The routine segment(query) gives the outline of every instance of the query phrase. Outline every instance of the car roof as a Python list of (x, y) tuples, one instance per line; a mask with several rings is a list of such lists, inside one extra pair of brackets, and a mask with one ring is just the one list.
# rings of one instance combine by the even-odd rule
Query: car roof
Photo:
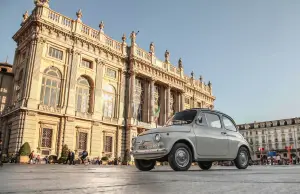
[(197, 110), (209, 112), (221, 114), (228, 117), (233, 121), (234, 121), (235, 125), (236, 124), (233, 118), (226, 114), (222, 112), (217, 110), (213, 110), (208, 108), (190, 108), (192, 109), (187, 109), (182, 111), (195, 110)]

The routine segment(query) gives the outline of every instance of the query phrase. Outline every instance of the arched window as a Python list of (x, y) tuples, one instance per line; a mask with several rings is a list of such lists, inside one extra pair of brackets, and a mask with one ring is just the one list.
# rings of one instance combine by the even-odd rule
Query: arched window
[(77, 81), (76, 99), (76, 111), (79, 112), (85, 113), (89, 112), (90, 94), (90, 86), (89, 82), (86, 78), (81, 76)]
[(115, 88), (113, 86), (109, 85), (105, 85), (103, 95), (103, 115), (104, 117), (108, 117), (110, 118), (114, 117), (115, 101), (115, 94), (116, 96)]
[(60, 95), (61, 79), (61, 75), (60, 71), (57, 68), (53, 67), (52, 67), (45, 69), (42, 81), (41, 91), (40, 98), (41, 104), (47, 105), (52, 107), (56, 107), (59, 106), (60, 100)]

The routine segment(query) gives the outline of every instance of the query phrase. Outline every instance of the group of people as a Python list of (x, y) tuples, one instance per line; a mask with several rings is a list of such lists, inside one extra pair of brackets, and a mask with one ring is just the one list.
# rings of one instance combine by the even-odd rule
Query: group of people
[[(67, 165), (69, 163), (70, 166), (72, 164), (75, 165), (75, 160), (74, 162), (75, 158), (75, 153), (73, 151), (69, 150), (68, 149), (68, 154), (66, 162)], [(85, 165), (86, 161), (87, 157), (88, 157), (88, 152), (85, 150), (84, 150), (81, 155), (80, 158), (83, 164), (84, 163)]]

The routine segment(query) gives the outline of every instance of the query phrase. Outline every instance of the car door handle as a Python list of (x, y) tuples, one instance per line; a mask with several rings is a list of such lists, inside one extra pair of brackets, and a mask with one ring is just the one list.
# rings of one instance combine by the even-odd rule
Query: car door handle
[(226, 135), (228, 133), (224, 132), (221, 132), (222, 135)]

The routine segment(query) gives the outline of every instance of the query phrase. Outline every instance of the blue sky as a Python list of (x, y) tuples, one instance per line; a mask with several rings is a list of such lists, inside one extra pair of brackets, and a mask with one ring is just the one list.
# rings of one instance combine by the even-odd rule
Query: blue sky
[[(191, 0), (187, 1), (177, 0), (153, 0), (149, 1), (133, 0), (118, 1), (114, 0), (105, 1), (93, 0), (50, 0), (50, 7), (55, 10), (69, 17), (76, 18), (76, 11), (81, 7), (83, 14), (83, 22), (92, 27), (97, 29), (101, 19), (105, 24), (105, 33), (120, 41), (123, 33), (129, 34), (132, 30), (140, 31), (137, 37), (137, 44), (147, 50), (151, 41), (155, 42), (157, 56), (163, 60), (165, 50), (169, 49), (171, 62), (176, 65), (179, 57), (182, 57), (185, 73), (189, 74), (193, 69), (197, 78), (201, 74), (206, 82), (211, 81), (213, 85), (213, 92), (216, 97), (215, 108), (232, 116), (237, 123), (281, 119), (300, 116), (300, 38), (300, 1), (296, 0), (283, 1), (279, 0), (255, 0), (251, 1), (229, 0)], [(22, 14), (27, 10), (32, 10), (34, 6), (33, 0), (0, 0), (0, 23), (1, 29), (0, 44), (0, 61), (5, 61), (7, 54), (9, 58), (8, 62), (12, 63), (14, 52), (16, 45), (11, 37), (18, 29), (22, 20)]]

